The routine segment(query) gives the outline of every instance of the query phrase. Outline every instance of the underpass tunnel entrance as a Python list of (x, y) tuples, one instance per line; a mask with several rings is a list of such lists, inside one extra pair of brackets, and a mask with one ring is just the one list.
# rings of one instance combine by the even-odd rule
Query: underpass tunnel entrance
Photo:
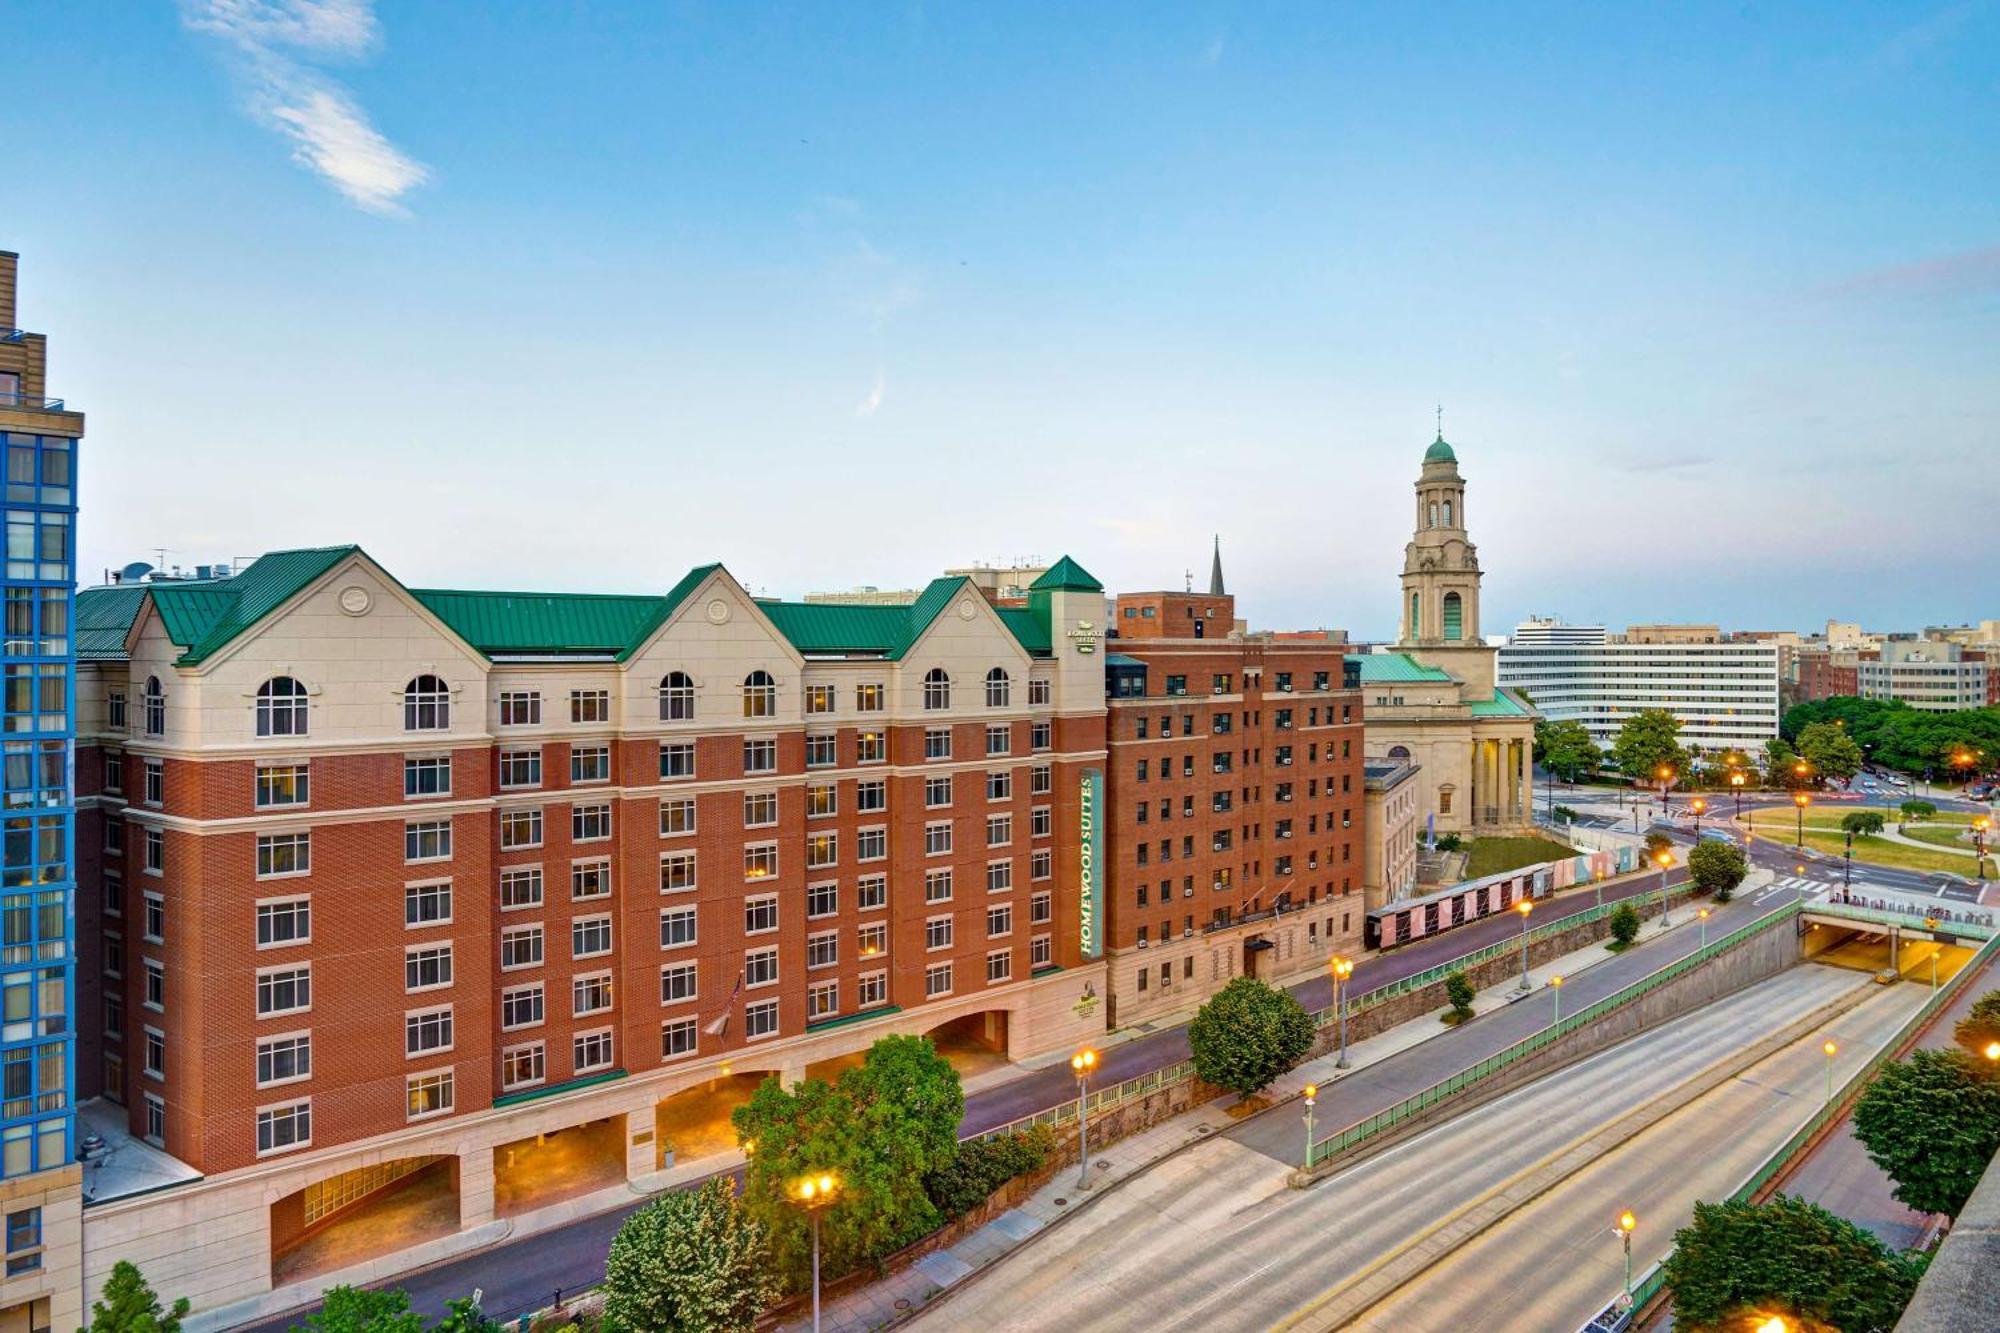
[(616, 1115), (599, 1120), (544, 1133), (493, 1148), (496, 1215), (514, 1215), (623, 1182), (626, 1177), (625, 1116)]
[(1858, 926), (1811, 922), (1802, 940), (1802, 959), (1868, 973), (1886, 982), (1898, 979), (1929, 985), (1934, 979), (1940, 985), (1949, 980), (1974, 957), (1981, 941), (1960, 941), (1942, 929), (1932, 932), (1917, 928), (1906, 930), (1874, 925)]
[(454, 1155), (399, 1159), (341, 1173), (279, 1199), (270, 1206), (273, 1285), (283, 1286), (457, 1232), (459, 1225), (459, 1159)]

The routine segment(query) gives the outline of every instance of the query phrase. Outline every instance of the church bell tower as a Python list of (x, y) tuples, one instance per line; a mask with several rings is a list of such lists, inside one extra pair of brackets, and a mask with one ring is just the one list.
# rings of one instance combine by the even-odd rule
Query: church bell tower
[(1406, 545), (1398, 648), (1439, 647), (1481, 643), (1478, 611), (1481, 574), (1475, 549), (1466, 532), (1464, 485), (1452, 447), (1444, 439), (1440, 430), (1424, 454), (1420, 475), (1415, 484), (1416, 522), (1412, 540)]

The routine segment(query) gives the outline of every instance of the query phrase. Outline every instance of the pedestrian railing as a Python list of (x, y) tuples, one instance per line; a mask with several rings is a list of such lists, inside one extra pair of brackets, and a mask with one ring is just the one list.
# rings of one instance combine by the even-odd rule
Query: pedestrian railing
[[(1976, 954), (1949, 979), (1941, 984), (1925, 1002), (1865, 1063), (1838, 1086), (1831, 1097), (1769, 1157), (1757, 1167), (1727, 1199), (1731, 1202), (1749, 1201), (1789, 1168), (1826, 1128), (1842, 1117), (1851, 1101), (1899, 1051), (1969, 984), (2000, 952), (2000, 939), (1989, 938)], [(1631, 1309), (1640, 1309), (1661, 1294), (1666, 1285), (1665, 1260), (1651, 1265), (1633, 1286)], [(1804, 908), (1816, 914), (1825, 910), (1823, 904)], [(1843, 906), (1842, 915), (1864, 910)], [(1585, 1325), (1586, 1331), (1600, 1325)]]
[[(1195, 1076), (1192, 1061), (1181, 1062), (1114, 1084), (1090, 1091), (1084, 1099), (1092, 1116), (1192, 1080)], [(1048, 1109), (965, 1137), (965, 1141), (984, 1140), (1041, 1126), (1056, 1128), (1075, 1121), (1078, 1113), (1078, 1098), (1071, 1097)]]
[(1890, 925), (1922, 925), (1948, 934), (1990, 940), (1998, 933), (1990, 920), (1970, 920), (1962, 910), (1955, 917), (1950, 909), (1928, 911), (1912, 908), (1906, 910), (1888, 907), (1870, 907), (1852, 903), (1827, 901), (1813, 904), (1807, 909), (1813, 913)]
[(1518, 1063), (1545, 1050), (1575, 1032), (1688, 973), (1763, 932), (1796, 921), (1800, 908), (1795, 902), (1734, 931), (1626, 987), (1542, 1029), (1475, 1064), (1313, 1144), (1306, 1165), (1312, 1167), (1426, 1113)]
[[(1445, 980), (1451, 974), (1497, 958), (1517, 955), (1522, 945), (1518, 935), (1459, 956), (1438, 965), (1349, 998), (1347, 1008), (1349, 1019), (1375, 1006)], [(1530, 947), (1581, 925), (1605, 919), (1627, 903), (1653, 896), (1652, 890), (1570, 913), (1526, 932)], [(1331, 1005), (1312, 1011), (1312, 1018), (1319, 1027), (1331, 1026), (1338, 1018), (1337, 1007)], [(1692, 896), (1696, 890), (1686, 882), (1668, 887), (1668, 903)]]

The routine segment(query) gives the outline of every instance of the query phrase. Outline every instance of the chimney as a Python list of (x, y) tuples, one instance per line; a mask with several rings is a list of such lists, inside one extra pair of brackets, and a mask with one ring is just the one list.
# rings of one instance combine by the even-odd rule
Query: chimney
[(0, 332), (16, 329), (17, 307), (16, 303), (17, 283), (18, 253), (9, 251), (0, 251)]

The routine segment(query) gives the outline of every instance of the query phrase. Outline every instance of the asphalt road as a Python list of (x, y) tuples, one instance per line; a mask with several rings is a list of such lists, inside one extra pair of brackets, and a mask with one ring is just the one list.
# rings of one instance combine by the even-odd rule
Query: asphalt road
[[(1409, 1242), (1430, 1224), (1729, 1056), (1730, 1052), (1868, 984), (1857, 974), (1812, 966), (1798, 968), (1639, 1036), (1429, 1130), (1300, 1192), (1285, 1184), (1302, 1138), (1297, 1116), (1277, 1111), (1171, 1157), (1033, 1241), (916, 1322), (920, 1327), (1043, 1330), (1267, 1328)], [(1452, 1044), (1439, 1037), (1321, 1091), (1322, 1111), (1378, 1074), (1399, 1092), (1412, 1082), (1407, 1065), (1462, 1066), (1473, 1050), (1461, 1049), (1453, 1060), (1411, 1060)], [(1491, 1013), (1450, 1035), (1478, 1038), (1461, 1045), (1482, 1051), (1500, 1038), (1507, 1019), (1549, 1021), (1547, 1005), (1524, 1003)], [(1456, 1329), (1553, 1327), (1545, 1324), (1471, 1318), (1450, 1325)], [(1371, 1096), (1322, 1122), (1343, 1124), (1379, 1099)], [(1660, 966), (1671, 951), (1655, 946), (1646, 970)], [(1614, 965), (1608, 962), (1577, 976), (1575, 985)]]
[[(1478, 1328), (1573, 1330), (1615, 1298), (1623, 1282), (1621, 1249), (1610, 1222), (1628, 1207), (1639, 1220), (1632, 1251), (1635, 1276), (1665, 1255), (1675, 1231), (1691, 1219), (1694, 1202), (1726, 1196), (1808, 1119), (1824, 1096), (1825, 1061), (1816, 1032), (1715, 1088), (1542, 1194), (1405, 1283), (1347, 1327), (1408, 1333), (1455, 1333)], [(1835, 1078), (1849, 1072), (1898, 1029), (1925, 998), (1917, 987), (1901, 986), (1881, 991), (1832, 1026), (1842, 1048)], [(1779, 978), (1823, 970), (1807, 964)]]

